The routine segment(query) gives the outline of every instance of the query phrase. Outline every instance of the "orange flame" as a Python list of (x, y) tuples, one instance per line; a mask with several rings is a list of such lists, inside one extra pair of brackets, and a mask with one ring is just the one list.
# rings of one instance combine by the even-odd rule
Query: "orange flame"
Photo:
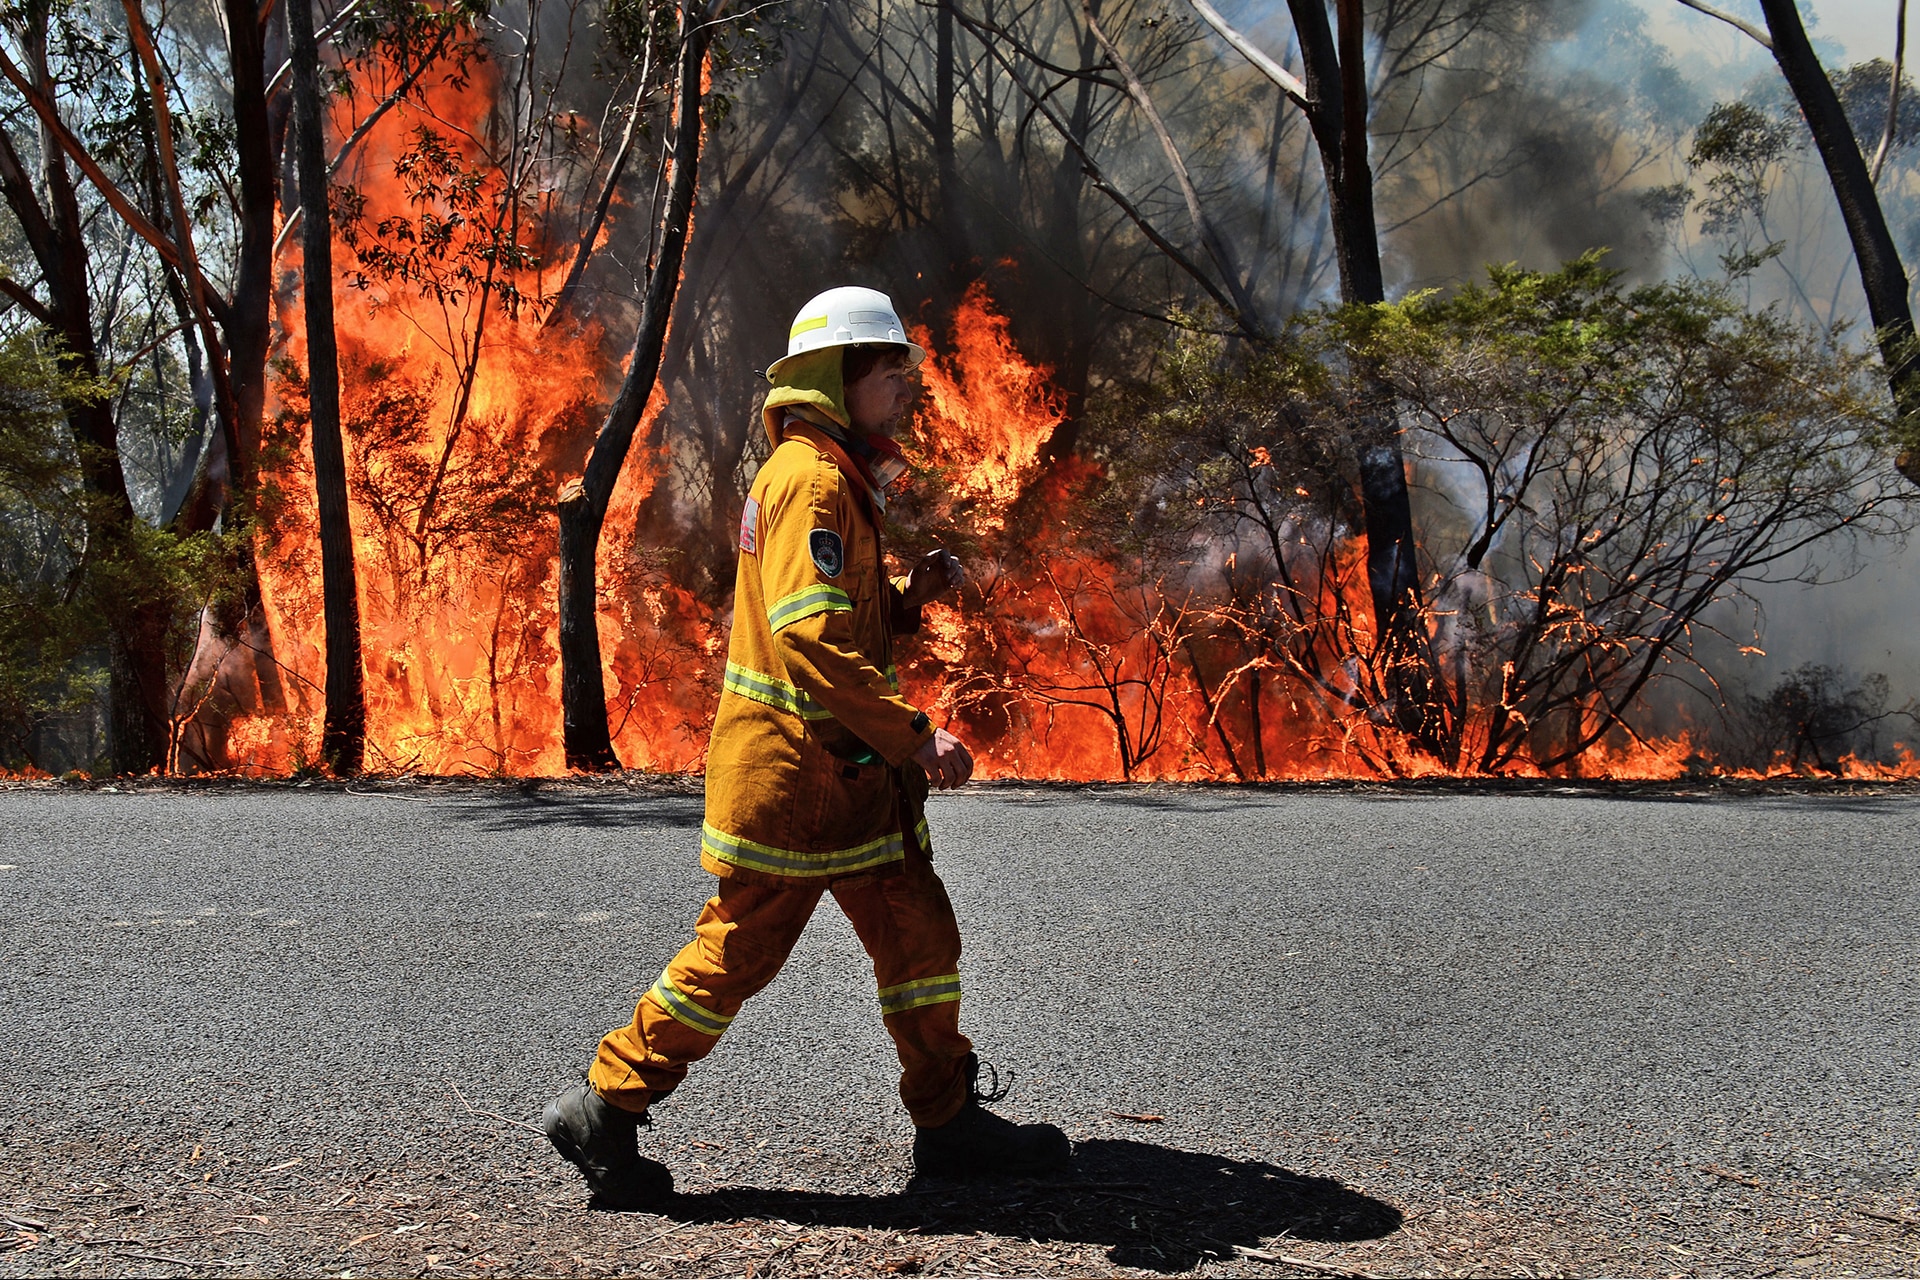
[[(927, 401), (915, 423), (914, 440), (923, 465), (941, 476), (953, 496), (975, 503), (972, 521), (981, 532), (1002, 529), (1007, 511), (1035, 474), (1042, 450), (1063, 417), (1063, 398), (1049, 383), (1050, 370), (1024, 361), (1011, 339), (1009, 321), (994, 309), (982, 282), (970, 286), (955, 314), (947, 357), (929, 359), (920, 370)], [(925, 327), (915, 327), (912, 338), (929, 351), (940, 350)]]
[[(469, 298), (422, 297), (399, 286), (341, 295), (338, 321), (368, 713), (367, 766), (387, 772), (547, 775), (562, 773), (554, 476), (578, 473), (617, 370), (601, 358), (597, 334), (543, 330), (533, 307), (481, 314)], [(602, 535), (600, 625), (609, 674), (610, 723), (628, 763), (662, 772), (699, 767), (709, 718), (715, 628), (686, 591), (658, 581), (633, 555), (635, 524), (664, 471), (664, 459), (636, 448), (619, 478)], [(278, 658), (291, 671), (296, 707), (285, 723), (243, 722), (231, 736), (231, 758), (241, 772), (287, 772), (317, 760), (324, 682), (324, 646), (304, 386), (296, 376), (277, 387), (281, 430), (262, 520), (262, 589)], [(407, 215), (419, 207), (392, 174), (415, 125), (396, 111), (361, 144), (365, 222)], [(497, 184), (471, 139), (485, 136), (491, 85), (478, 75), (465, 85), (432, 90), (431, 109), (464, 162)], [(568, 263), (560, 259), (517, 272), (501, 267), (499, 283), (537, 298), (556, 286)], [(304, 338), (297, 310), (281, 313), (290, 358), (304, 360)], [(655, 393), (639, 435), (665, 407)], [(336, 260), (351, 263), (353, 250), (336, 236)]]
[[(908, 445), (922, 465), (925, 524), (964, 536), (972, 579), (962, 602), (929, 607), (922, 639), (902, 645), (907, 695), (970, 739), (983, 776), (1067, 779), (1365, 778), (1440, 774), (1442, 766), (1407, 749), (1368, 707), (1357, 677), (1309, 682), (1266, 650), (1251, 658), (1212, 637), (1232, 616), (1173, 571), (1152, 571), (1077, 531), (1085, 491), (1101, 479), (1094, 463), (1045, 456), (1066, 404), (1045, 367), (1025, 359), (982, 284), (965, 294), (944, 344), (922, 327), (924, 403)], [(599, 335), (543, 330), (533, 308), (477, 314), (470, 297), (429, 297), (398, 287), (343, 293), (338, 321), (367, 688), (369, 767), (386, 772), (546, 775), (563, 773), (558, 667), (556, 477), (577, 475), (620, 369), (602, 356)], [(689, 588), (683, 564), (656, 552), (672, 473), (665, 452), (635, 448), (616, 486), (599, 553), (600, 613), (611, 731), (628, 766), (667, 772), (702, 768), (724, 660), (724, 622)], [(316, 763), (323, 706), (324, 646), (299, 315), (282, 311), (289, 360), (268, 437), (257, 547), (267, 614), (294, 707), (283, 719), (241, 719), (228, 735), (233, 769), (252, 776), (280, 774)], [(1364, 544), (1354, 536), (1334, 544), (1312, 603), (1350, 652), (1372, 649)], [(397, 110), (364, 140), (360, 168), (368, 221), (413, 216), (421, 203), (393, 173), (418, 121)], [(1578, 762), (1584, 778), (1679, 779), (1702, 767), (1688, 734), (1648, 742), (1609, 738)], [(472, 139), (486, 136), (493, 85), (481, 75), (432, 90), (432, 107), (459, 158), (501, 193)], [(501, 267), (500, 283), (536, 297), (557, 285), (567, 262)], [(1920, 761), (1904, 749), (1895, 765), (1843, 760), (1845, 776), (1876, 780), (1920, 777)], [(638, 439), (667, 408), (657, 389)], [(1510, 772), (1540, 774), (1523, 756)]]

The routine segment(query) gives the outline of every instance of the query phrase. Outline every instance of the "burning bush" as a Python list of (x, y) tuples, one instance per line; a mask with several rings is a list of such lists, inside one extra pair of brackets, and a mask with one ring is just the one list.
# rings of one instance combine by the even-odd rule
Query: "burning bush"
[(1764, 694), (1739, 697), (1730, 710), (1733, 727), (1720, 759), (1728, 766), (1766, 771), (1782, 768), (1798, 773), (1842, 774), (1849, 763), (1881, 764), (1889, 761), (1883, 731), (1889, 723), (1904, 719), (1910, 729), (1920, 724), (1920, 709), (1912, 705), (1889, 712), (1890, 686), (1884, 674), (1857, 677), (1842, 668), (1808, 662), (1785, 675)]

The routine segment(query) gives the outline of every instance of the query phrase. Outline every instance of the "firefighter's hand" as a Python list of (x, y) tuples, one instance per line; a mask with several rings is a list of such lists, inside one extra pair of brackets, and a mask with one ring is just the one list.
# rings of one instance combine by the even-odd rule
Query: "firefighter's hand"
[(960, 561), (950, 552), (941, 547), (922, 557), (909, 574), (907, 587), (903, 594), (903, 599), (908, 608), (918, 608), (961, 586), (965, 580), (965, 571)]
[(923, 768), (933, 786), (941, 790), (959, 787), (968, 781), (973, 771), (974, 761), (966, 746), (957, 738), (943, 729), (936, 729), (933, 737), (914, 753), (911, 759)]

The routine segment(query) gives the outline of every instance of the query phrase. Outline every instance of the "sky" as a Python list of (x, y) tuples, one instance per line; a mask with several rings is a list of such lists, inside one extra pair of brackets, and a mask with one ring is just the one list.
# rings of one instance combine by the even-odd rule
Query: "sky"
[[(1832, 42), (1842, 47), (1847, 62), (1856, 62), (1878, 56), (1892, 59), (1898, 0), (1801, 0), (1802, 15), (1811, 14), (1810, 31), (1816, 41)], [(1703, 41), (1717, 44), (1708, 31), (1738, 43), (1746, 38), (1672, 0), (1634, 0), (1653, 20), (1653, 29), (1675, 50), (1685, 49)], [(1759, 26), (1765, 27), (1757, 0), (1715, 0), (1716, 7)], [(1910, 4), (1909, 38), (1920, 37), (1920, 16)], [(1910, 47), (1911, 61), (1920, 62), (1920, 47)]]
[[(1857, 62), (1878, 56), (1891, 59), (1893, 53), (1895, 24), (1898, 5), (1895, 0), (1826, 0), (1803, 6), (1803, 10), (1809, 7), (1818, 18), (1813, 34), (1836, 42), (1844, 48), (1849, 62)], [(1749, 0), (1736, 0), (1727, 6), (1729, 13), (1740, 8), (1751, 12), (1739, 15), (1758, 17), (1759, 6)], [(1914, 16), (1909, 5), (1909, 39), (1914, 38)], [(1909, 53), (1920, 53), (1910, 46)]]

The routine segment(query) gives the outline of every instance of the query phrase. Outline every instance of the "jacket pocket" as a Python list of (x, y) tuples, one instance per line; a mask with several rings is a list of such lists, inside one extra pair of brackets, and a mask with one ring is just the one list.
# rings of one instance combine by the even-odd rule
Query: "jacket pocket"
[(795, 842), (804, 850), (820, 852), (846, 850), (874, 841), (895, 829), (895, 771), (871, 752), (855, 749), (873, 758), (869, 761), (834, 754), (817, 734), (809, 733), (803, 751), (799, 802), (796, 806)]

